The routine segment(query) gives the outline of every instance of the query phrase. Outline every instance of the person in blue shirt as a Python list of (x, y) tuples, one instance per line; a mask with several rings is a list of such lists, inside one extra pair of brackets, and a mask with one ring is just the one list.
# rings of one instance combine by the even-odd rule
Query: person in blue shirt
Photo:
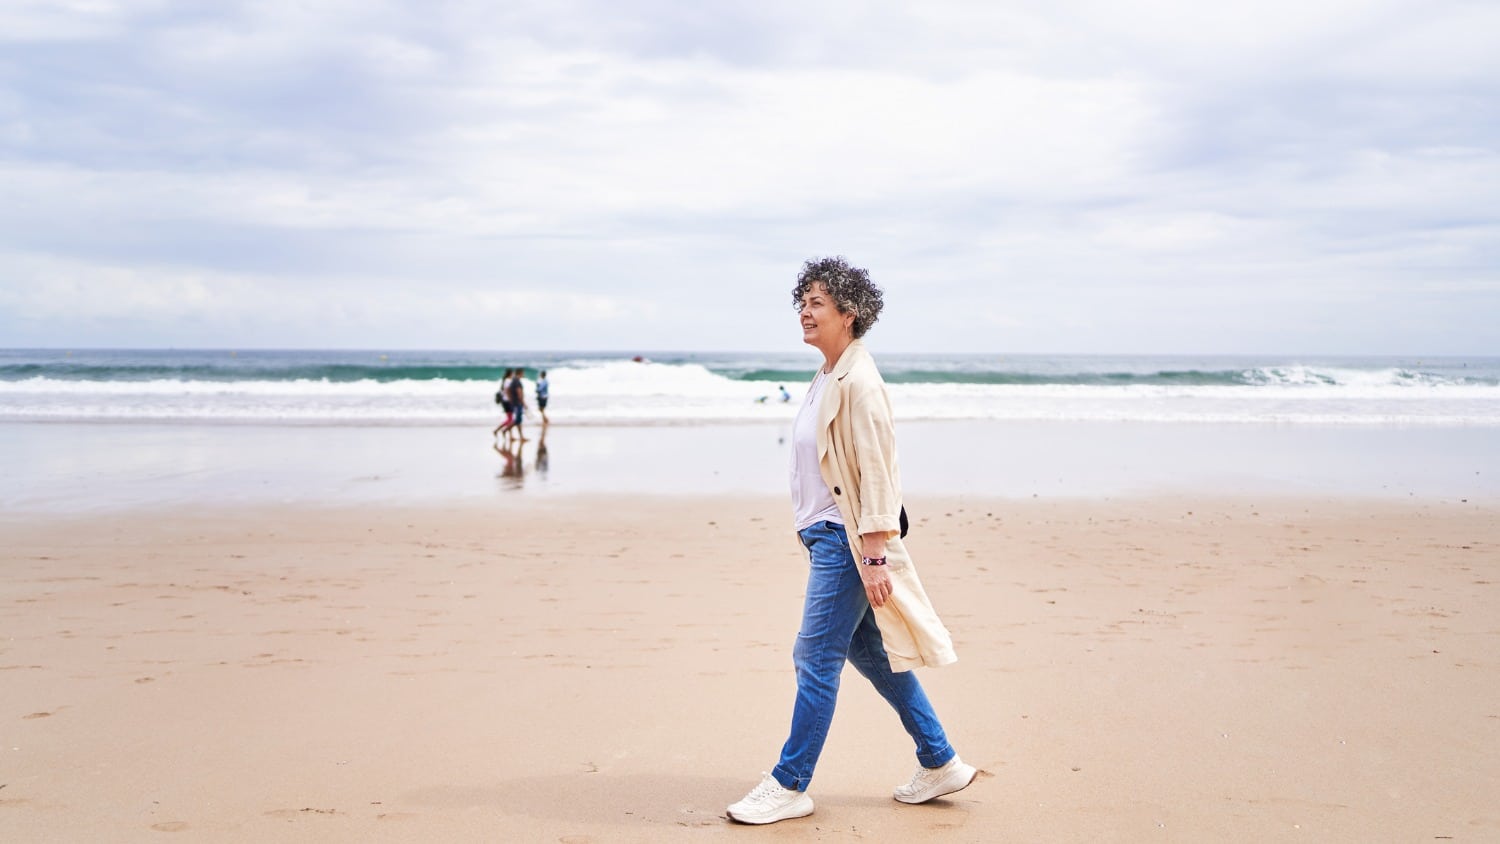
[(549, 394), (549, 384), (546, 370), (539, 371), (539, 373), (534, 390), (538, 407), (542, 420), (542, 425), (545, 427), (549, 422), (546, 412)]

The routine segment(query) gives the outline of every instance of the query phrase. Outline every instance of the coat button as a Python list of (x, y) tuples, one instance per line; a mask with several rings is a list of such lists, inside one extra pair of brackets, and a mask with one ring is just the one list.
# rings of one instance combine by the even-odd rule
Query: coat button
[(833, 489), (833, 493), (836, 495), (841, 495), (841, 489), (837, 486), (836, 485)]

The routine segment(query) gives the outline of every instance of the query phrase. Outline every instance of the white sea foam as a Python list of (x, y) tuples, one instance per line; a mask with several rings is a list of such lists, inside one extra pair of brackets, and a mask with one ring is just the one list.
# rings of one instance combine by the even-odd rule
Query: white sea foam
[(1242, 376), (1250, 385), (1274, 385), (1300, 387), (1323, 386), (1344, 388), (1353, 387), (1391, 387), (1406, 388), (1462, 386), (1463, 380), (1434, 374), (1417, 372), (1402, 368), (1362, 369), (1324, 366), (1323, 367), (1298, 366), (1262, 367), (1244, 371)]
[[(1367, 425), (1500, 425), (1500, 386), (1418, 374), (1403, 369), (1369, 370), (1290, 366), (1245, 371), (1247, 384), (1054, 384), (892, 383), (889, 388), (897, 418), (917, 420), (1066, 420)], [(380, 381), (276, 380), (75, 380), (37, 377), (0, 383), (0, 419), (59, 421), (192, 421), (285, 424), (493, 424), (498, 414), (492, 382), (441, 379)], [(617, 361), (577, 362), (552, 371), (550, 417), (557, 424), (657, 424), (790, 421), (806, 387), (804, 382), (746, 381), (720, 376), (701, 364)], [(780, 386), (791, 392), (793, 402), (780, 402)], [(526, 392), (534, 411), (534, 383), (527, 381)]]

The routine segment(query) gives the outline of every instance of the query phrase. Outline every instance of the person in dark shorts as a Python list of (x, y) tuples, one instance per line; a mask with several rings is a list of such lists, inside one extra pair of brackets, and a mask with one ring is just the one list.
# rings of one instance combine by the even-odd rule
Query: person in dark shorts
[(524, 399), (524, 388), (522, 380), (523, 369), (516, 368), (504, 391), (511, 408), (511, 417), (503, 427), (508, 438), (513, 431), (519, 443), (527, 441), (522, 430), (526, 405)]
[(496, 394), (496, 400), (500, 405), (505, 416), (501, 423), (493, 430), (493, 435), (498, 437), (500, 433), (508, 428), (512, 422), (512, 409), (508, 394), (508, 384), (513, 371), (508, 367), (504, 372), (499, 382)]
[(542, 420), (542, 425), (545, 427), (549, 422), (546, 411), (549, 395), (549, 384), (546, 370), (541, 370), (535, 385), (535, 392), (537, 404)]

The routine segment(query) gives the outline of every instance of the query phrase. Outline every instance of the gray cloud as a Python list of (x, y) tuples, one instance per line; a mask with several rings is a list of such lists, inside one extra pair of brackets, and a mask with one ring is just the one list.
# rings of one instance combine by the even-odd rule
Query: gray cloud
[(892, 288), (880, 340), (895, 348), (1015, 351), (1494, 351), (1491, 325), (1500, 320), (1500, 224), (1492, 205), (1500, 183), (1500, 64), (1487, 44), (1500, 12), (1468, 3), (1192, 4), (858, 4), (839, 2), (682, 5), (638, 2), (367, 4), (95, 2), (80, 10), (40, 3), (8, 4), (0, 24), (0, 182), (0, 344), (482, 345), (499, 333), (520, 346), (784, 348), (795, 343), (781, 291), (807, 255), (844, 252)]

